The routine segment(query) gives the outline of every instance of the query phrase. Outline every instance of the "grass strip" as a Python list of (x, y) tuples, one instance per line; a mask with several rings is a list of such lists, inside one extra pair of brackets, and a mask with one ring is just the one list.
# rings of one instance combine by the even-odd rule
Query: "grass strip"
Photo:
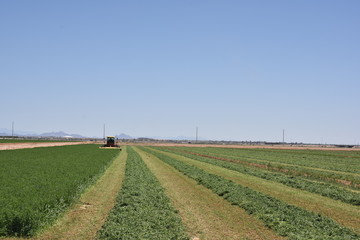
[(213, 174), (211, 174), (194, 166), (189, 165), (168, 156), (152, 150), (148, 148), (142, 148), (146, 151), (154, 155), (160, 159), (201, 184), (210, 189), (217, 194), (233, 204), (245, 209), (249, 214), (253, 214), (263, 221), (267, 226), (275, 231), (280, 235), (294, 240), (305, 239), (337, 239), (341, 240), (350, 239), (359, 239), (360, 236), (348, 229), (339, 225), (329, 218), (310, 212), (298, 207), (291, 205), (269, 196), (240, 185)]
[(125, 172), (125, 177), (122, 188), (119, 194), (115, 205), (102, 228), (98, 233), (99, 239), (127, 239), (125, 240), (138, 239), (158, 240), (161, 239), (189, 239), (186, 235), (180, 218), (176, 211), (172, 206), (169, 200), (159, 182), (147, 167), (139, 155), (130, 146), (128, 149), (128, 157)]
[(173, 151), (168, 148), (155, 148), (160, 150), (169, 152), (203, 162), (209, 163), (218, 166), (222, 167), (242, 173), (258, 177), (264, 179), (284, 184), (284, 185), (303, 190), (321, 195), (335, 200), (339, 200), (346, 203), (358, 206), (360, 205), (360, 194), (356, 192), (350, 191), (342, 187), (333, 185), (328, 183), (313, 181), (297, 176), (293, 176), (280, 173), (276, 173), (264, 170), (256, 169), (240, 164), (196, 155), (191, 154), (183, 152)]

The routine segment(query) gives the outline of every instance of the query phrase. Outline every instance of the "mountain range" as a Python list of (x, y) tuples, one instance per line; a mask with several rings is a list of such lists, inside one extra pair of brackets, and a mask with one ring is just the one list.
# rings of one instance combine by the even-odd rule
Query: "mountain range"
[[(70, 134), (62, 131), (54, 132), (50, 132), (38, 134), (34, 132), (24, 131), (14, 131), (14, 135), (16, 136), (33, 137), (55, 137), (74, 138), (86, 138), (88, 137), (77, 134)], [(12, 131), (8, 129), (2, 128), (0, 128), (0, 136), (12, 136)]]
[(115, 136), (117, 139), (134, 139), (134, 137), (127, 135), (123, 133), (120, 134)]
[[(33, 137), (51, 137), (72, 138), (87, 138), (89, 137), (85, 136), (79, 134), (67, 133), (62, 131), (54, 132), (50, 132), (38, 134), (38, 133), (27, 131), (14, 131), (14, 135), (16, 136)], [(182, 136), (172, 137), (147, 136), (146, 138), (156, 139), (163, 140), (195, 140), (195, 137)], [(135, 137), (128, 135), (124, 133), (121, 133), (114, 136), (118, 139), (128, 139), (145, 138), (143, 137)], [(0, 136), (12, 136), (12, 131), (8, 129), (4, 128), (0, 128)], [(200, 137), (199, 136), (198, 140), (206, 140)], [(99, 137), (95, 137), (93, 138), (97, 138)]]

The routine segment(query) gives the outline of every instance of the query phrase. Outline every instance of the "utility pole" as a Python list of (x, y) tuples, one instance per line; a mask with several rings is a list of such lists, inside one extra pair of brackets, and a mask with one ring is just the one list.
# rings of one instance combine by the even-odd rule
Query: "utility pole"
[(105, 139), (105, 123), (103, 126), (103, 139)]
[(12, 123), (12, 138), (14, 135), (14, 120)]
[(283, 143), (285, 143), (285, 130), (283, 128)]
[(196, 127), (196, 144), (198, 141), (198, 127)]

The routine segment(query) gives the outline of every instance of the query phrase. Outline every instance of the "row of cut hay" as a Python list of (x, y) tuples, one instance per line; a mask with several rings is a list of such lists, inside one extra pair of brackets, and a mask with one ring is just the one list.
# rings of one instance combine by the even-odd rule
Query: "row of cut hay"
[(125, 178), (120, 192), (117, 198), (116, 204), (110, 213), (105, 223), (102, 228), (98, 233), (98, 237), (103, 240), (118, 239), (124, 239), (128, 240), (135, 239), (142, 239), (153, 240), (164, 239), (188, 239), (185, 233), (181, 220), (176, 211), (172, 206), (169, 200), (159, 182), (147, 167), (137, 152), (128, 146), (128, 157), (125, 172)]
[(144, 150), (154, 155), (166, 163), (172, 166), (189, 177), (195, 180), (200, 184), (208, 188), (231, 203), (244, 209), (250, 214), (254, 214), (266, 224), (270, 228), (282, 236), (286, 236), (290, 239), (359, 239), (360, 236), (348, 229), (336, 223), (329, 218), (316, 214), (295, 206), (288, 204), (270, 196), (264, 194), (242, 186), (218, 176), (207, 172), (198, 168), (153, 150), (146, 148)]
[(176, 151), (176, 149), (166, 148), (160, 148), (161, 150), (178, 154), (192, 159), (222, 167), (242, 173), (258, 177), (264, 179), (283, 184), (287, 186), (303, 190), (314, 193), (337, 200), (354, 205), (360, 205), (360, 194), (343, 187), (326, 182), (322, 182), (310, 180), (306, 178), (299, 176), (288, 175), (284, 173), (268, 171), (265, 169), (251, 167), (235, 162), (231, 162), (223, 160), (215, 159), (210, 156), (207, 157), (206, 155), (201, 156), (181, 151)]

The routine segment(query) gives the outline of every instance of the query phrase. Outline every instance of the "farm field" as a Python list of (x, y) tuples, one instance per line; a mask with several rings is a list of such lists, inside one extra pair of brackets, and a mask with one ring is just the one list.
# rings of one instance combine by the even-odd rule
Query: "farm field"
[(159, 182), (142, 160), (138, 153), (129, 147), (125, 173), (125, 177), (123, 185), (119, 194), (115, 205), (102, 228), (99, 232), (99, 239), (153, 239), (187, 239), (181, 220), (165, 194)]
[[(267, 164), (268, 165), (240, 160), (234, 160), (234, 158), (227, 158), (219, 157), (214, 154), (206, 155), (177, 149), (173, 149), (183, 156), (185, 156), (204, 162), (212, 164), (236, 171), (268, 180), (281, 183), (285, 185), (315, 193), (338, 200), (355, 205), (360, 205), (360, 200), (359, 191), (352, 189), (353, 187), (349, 184), (344, 185), (337, 182), (335, 176), (342, 177), (341, 181), (345, 181), (347, 183), (351, 181), (355, 182), (359, 181), (356, 174), (352, 174), (346, 178), (347, 175), (333, 174), (328, 174), (327, 170), (324, 172), (329, 176), (323, 181), (315, 181), (311, 178), (317, 179), (315, 178), (319, 175), (320, 169), (314, 175), (310, 175), (310, 172), (305, 169), (306, 173), (300, 174), (302, 170), (295, 171), (284, 168), (276, 168)], [(355, 183), (354, 188), (359, 187)], [(337, 184), (331, 184), (332, 181)]]
[[(12, 161), (21, 161), (19, 156), (31, 155), (25, 151), (40, 152), (26, 168), (36, 172), (36, 166), (48, 165), (48, 169), (62, 167), (61, 176), (70, 171), (68, 178), (74, 180), (76, 174), (83, 174), (88, 163), (82, 156), (97, 159), (90, 178), (78, 187), (70, 188), (66, 191), (60, 190), (58, 196), (65, 193), (73, 193), (69, 202), (60, 212), (67, 208), (66, 213), (57, 213), (45, 224), (38, 224), (45, 231), (35, 232), (23, 236), (32, 236), (32, 240), (63, 239), (303, 239), (360, 239), (360, 190), (358, 185), (360, 172), (360, 151), (291, 150), (263, 149), (243, 149), (200, 147), (138, 146), (123, 146), (120, 155), (118, 150), (99, 150), (96, 145), (71, 146), (5, 151), (0, 151), (0, 164), (9, 164), (11, 153), (19, 153)], [(45, 157), (49, 152), (64, 159), (75, 156), (71, 161), (59, 161), (53, 160), (55, 165), (49, 165)], [(57, 190), (51, 188), (49, 195), (55, 195)], [(14, 185), (15, 176), (6, 183)], [(8, 222), (3, 220), (0, 225), (0, 229)], [(54, 226), (49, 226), (58, 218)], [(31, 216), (32, 212), (27, 212), (27, 216)], [(21, 199), (26, 195), (19, 195)], [(0, 201), (7, 201), (0, 197)], [(58, 181), (55, 185), (61, 185)], [(21, 210), (25, 208), (15, 207)]]
[(164, 188), (166, 193), (169, 197), (181, 216), (183, 222), (186, 226), (190, 239), (269, 239), (286, 239), (279, 236), (270, 229), (265, 226), (261, 221), (248, 214), (242, 209), (233, 205), (221, 197), (215, 194), (209, 189), (199, 184), (194, 180), (183, 174), (153, 155), (147, 152), (142, 149), (136, 148), (142, 158), (161, 183)]
[(119, 151), (101, 151), (97, 145), (78, 145), (74, 146), (65, 146), (42, 148), (11, 150), (0, 151), (0, 236), (32, 236), (41, 229), (51, 224), (78, 198), (80, 194), (100, 176), (115, 157)]
[[(148, 147), (143, 149), (155, 156), (206, 187), (233, 204), (245, 209), (248, 213), (262, 220), (264, 224), (277, 233), (290, 239), (359, 239), (360, 214), (359, 207), (336, 200), (326, 198), (318, 194), (310, 193), (306, 191), (288, 187), (286, 185), (242, 173), (212, 164), (203, 162), (196, 159), (183, 156), (173, 148), (166, 148), (166, 152), (161, 148)], [(217, 162), (223, 162), (223, 160), (217, 160)], [(168, 152), (173, 150), (173, 154)], [(323, 229), (329, 230), (328, 232)]]
[(351, 187), (360, 187), (360, 168), (359, 164), (360, 156), (360, 151), (353, 151), (299, 150), (260, 149), (211, 148), (199, 148), (177, 147), (173, 150), (183, 153), (207, 158), (211, 158), (231, 162), (235, 162), (243, 165), (260, 168), (277, 172), (286, 173), (293, 176), (298, 175), (305, 177), (338, 183), (344, 185)]
[(357, 163), (357, 159), (360, 159), (360, 151), (343, 151), (321, 150), (301, 150), (267, 149), (252, 149), (220, 148), (213, 148), (209, 147), (205, 148), (194, 148), (180, 147), (178, 149), (187, 150), (191, 149), (191, 152), (205, 154), (209, 153), (216, 156), (231, 157), (238, 159), (242, 159), (255, 162), (265, 162), (282, 164), (294, 164), (302, 166), (325, 169), (339, 171), (343, 171), (359, 173), (360, 171), (360, 167)]

